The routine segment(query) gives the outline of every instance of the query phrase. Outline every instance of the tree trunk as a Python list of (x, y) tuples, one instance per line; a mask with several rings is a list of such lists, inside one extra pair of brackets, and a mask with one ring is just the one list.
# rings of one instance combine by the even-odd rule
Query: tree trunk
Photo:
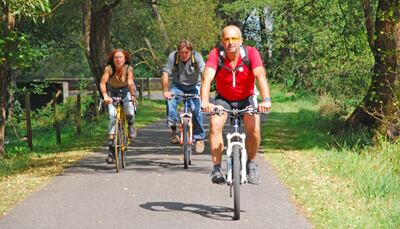
[[(6, 52), (5, 56), (0, 56), (0, 60), (4, 58), (4, 60), (0, 62), (0, 157), (2, 157), (5, 153), (4, 140), (5, 142), (5, 133), (6, 111), (6, 106), (8, 87), (9, 89), (8, 79), (10, 71), (10, 68), (8, 60), (9, 58)], [(15, 17), (10, 13), (8, 6), (3, 2), (5, 1), (0, 1), (1, 14), (0, 17), (0, 36), (4, 37), (8, 37), (15, 27)], [(8, 45), (7, 43), (3, 46), (7, 49), (13, 45), (11, 41)]]
[[(377, 12), (380, 12), (375, 21), (375, 41), (368, 36), (370, 46), (374, 55), (375, 62), (373, 74), (369, 88), (367, 93), (360, 104), (346, 121), (344, 129), (348, 129), (360, 126), (365, 126), (371, 128), (375, 128), (380, 123), (377, 119), (391, 122), (390, 117), (395, 117), (394, 113), (398, 111), (398, 106), (394, 105), (395, 99), (395, 95), (398, 79), (398, 64), (396, 52), (400, 51), (398, 42), (400, 34), (399, 27), (399, 2), (396, 0), (379, 0)], [(371, 26), (368, 22), (371, 12), (368, 0), (364, 6), (365, 17), (367, 21), (367, 34), (371, 37)], [(390, 8), (394, 9), (392, 18), (389, 15), (391, 10)]]
[(157, 7), (154, 3), (155, 2), (151, 2), (150, 4), (153, 14), (153, 18), (156, 19), (157, 22), (160, 27), (163, 37), (165, 43), (167, 48), (165, 54), (168, 55), (173, 51), (174, 51), (174, 48), (169, 38), (167, 31), (163, 22), (160, 14)]
[(144, 39), (148, 49), (151, 54), (156, 62), (159, 69), (161, 70), (163, 67), (163, 65), (160, 60), (155, 53), (149, 40), (146, 36)]
[(103, 6), (97, 10), (93, 9), (96, 2), (95, 0), (86, 0), (83, 4), (81, 9), (83, 14), (83, 34), (85, 41), (87, 58), (96, 84), (97, 89), (101, 95), (100, 87), (100, 83), (104, 70), (107, 57), (111, 51), (110, 44), (110, 32), (112, 15), (116, 8), (118, 4), (120, 4), (122, 0), (116, 0), (109, 4)]
[(89, 48), (90, 42), (90, 37), (91, 17), (91, 0), (84, 0), (81, 7), (82, 17), (82, 31), (84, 44), (85, 52), (86, 57), (92, 72), (93, 73), (92, 65), (90, 61), (91, 61), (90, 56), (90, 46)]
[[(283, 29), (287, 30), (287, 33), (282, 37), (283, 41), (282, 43), (283, 43), (280, 47), (278, 53), (277, 61), (282, 65), (284, 63), (285, 59), (289, 57), (289, 53), (290, 53), (289, 49), (287, 47), (290, 42), (289, 41), (288, 34), (290, 34), (290, 32), (288, 26), (290, 22), (289, 13), (286, 6), (285, 8), (284, 6), (282, 16), (281, 29)], [(284, 83), (285, 81), (283, 75), (282, 69), (278, 68), (276, 73), (275, 76), (275, 81), (279, 83)], [(292, 85), (293, 88), (296, 85)]]
[(267, 63), (269, 63), (269, 42), (267, 36), (269, 33), (268, 29), (266, 26), (266, 21), (267, 15), (262, 7), (260, 7), (259, 10), (260, 29), (261, 43), (263, 46), (261, 50), (260, 50), (262, 54), (261, 54), (263, 59), (264, 65)]
[(4, 141), (5, 139), (5, 131), (6, 111), (6, 101), (8, 88), (7, 83), (7, 72), (9, 71), (9, 67), (4, 64), (0, 64), (0, 157), (2, 157), (5, 153)]

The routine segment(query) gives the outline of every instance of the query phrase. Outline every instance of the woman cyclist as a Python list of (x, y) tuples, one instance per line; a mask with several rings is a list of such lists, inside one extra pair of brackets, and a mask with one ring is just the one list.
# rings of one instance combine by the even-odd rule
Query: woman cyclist
[(105, 102), (108, 106), (110, 123), (108, 129), (109, 139), (108, 137), (109, 153), (106, 162), (110, 164), (114, 162), (114, 140), (115, 126), (116, 108), (112, 103), (113, 101), (111, 97), (120, 97), (124, 100), (131, 100), (132, 102), (124, 102), (124, 108), (128, 125), (129, 138), (136, 138), (137, 136), (136, 130), (134, 124), (134, 115), (135, 115), (133, 102), (135, 101), (135, 91), (133, 69), (130, 65), (130, 55), (125, 51), (121, 49), (114, 49), (107, 58), (105, 70), (100, 83), (100, 88)]

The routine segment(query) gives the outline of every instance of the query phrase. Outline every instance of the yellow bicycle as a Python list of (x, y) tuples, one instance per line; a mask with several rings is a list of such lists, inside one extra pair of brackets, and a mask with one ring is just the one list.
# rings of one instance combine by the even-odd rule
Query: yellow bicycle
[[(130, 143), (128, 135), (128, 131), (125, 113), (123, 106), (123, 102), (130, 102), (133, 100), (124, 100), (120, 97), (111, 97), (113, 101), (112, 105), (113, 104), (116, 108), (115, 128), (114, 139), (114, 147), (115, 151), (114, 159), (116, 167), (116, 172), (119, 172), (121, 168), (126, 168), (126, 153), (127, 147)], [(136, 114), (136, 101), (134, 101), (134, 108)]]

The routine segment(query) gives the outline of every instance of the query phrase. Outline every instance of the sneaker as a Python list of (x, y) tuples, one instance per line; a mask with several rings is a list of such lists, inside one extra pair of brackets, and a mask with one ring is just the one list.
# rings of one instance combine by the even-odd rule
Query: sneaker
[(114, 162), (114, 155), (115, 151), (113, 150), (115, 149), (114, 146), (109, 146), (109, 153), (106, 159), (106, 163), (111, 164), (115, 163)]
[(114, 162), (114, 159), (112, 155), (113, 154), (109, 154), (106, 160), (106, 163), (111, 164), (115, 163)]
[(211, 175), (212, 179), (211, 178), (212, 182), (212, 183), (217, 184), (225, 184), (226, 182), (225, 177), (222, 173), (222, 169), (220, 167), (219, 169), (215, 169), (213, 170)]
[(195, 142), (195, 152), (198, 153), (203, 153), (204, 149), (204, 141), (201, 139), (197, 139)]
[(132, 139), (137, 137), (137, 134), (134, 123), (130, 124), (129, 123), (128, 130), (128, 137)]
[(253, 162), (254, 163), (248, 163), (247, 166), (247, 174), (249, 183), (254, 184), (259, 184), (261, 183), (261, 179), (259, 173), (257, 169), (258, 165), (257, 164)]
[(180, 138), (176, 130), (172, 130), (174, 131), (171, 131), (171, 138), (170, 143), (173, 144), (180, 144)]

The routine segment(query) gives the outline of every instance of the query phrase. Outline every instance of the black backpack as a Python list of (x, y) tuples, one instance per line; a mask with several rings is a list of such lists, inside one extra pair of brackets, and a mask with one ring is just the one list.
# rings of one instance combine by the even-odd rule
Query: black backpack
[[(225, 58), (226, 55), (224, 47), (221, 45), (219, 45), (218, 48), (218, 56), (219, 54), (218, 66), (215, 75), (216, 76), (219, 71), (223, 68), (229, 71), (235, 71), (239, 69), (244, 63), (251, 71), (251, 63), (249, 58), (248, 57), (247, 45), (242, 45), (240, 48), (241, 54), (245, 56), (244, 57), (241, 64), (236, 68), (234, 69), (229, 69), (224, 66)], [(216, 87), (214, 79), (212, 83), (213, 84), (215, 85), (211, 86), (210, 92), (211, 91), (216, 91)]]
[(223, 68), (229, 71), (235, 71), (239, 69), (244, 63), (251, 71), (251, 63), (249, 58), (248, 57), (247, 45), (242, 45), (240, 48), (241, 53), (243, 56), (243, 54), (245, 55), (242, 61), (242, 62), (237, 68), (233, 69), (229, 69), (224, 66), (225, 58), (226, 55), (224, 47), (221, 45), (219, 45), (218, 49), (218, 53), (219, 57), (218, 66), (216, 72), (216, 74)]
[[(195, 59), (195, 51), (192, 51), (191, 56), (191, 65), (195, 67), (197, 71), (200, 71), (200, 69), (199, 69)], [(175, 57), (173, 71), (172, 69), (173, 73), (179, 66), (178, 64), (179, 62), (179, 53), (177, 50)]]

